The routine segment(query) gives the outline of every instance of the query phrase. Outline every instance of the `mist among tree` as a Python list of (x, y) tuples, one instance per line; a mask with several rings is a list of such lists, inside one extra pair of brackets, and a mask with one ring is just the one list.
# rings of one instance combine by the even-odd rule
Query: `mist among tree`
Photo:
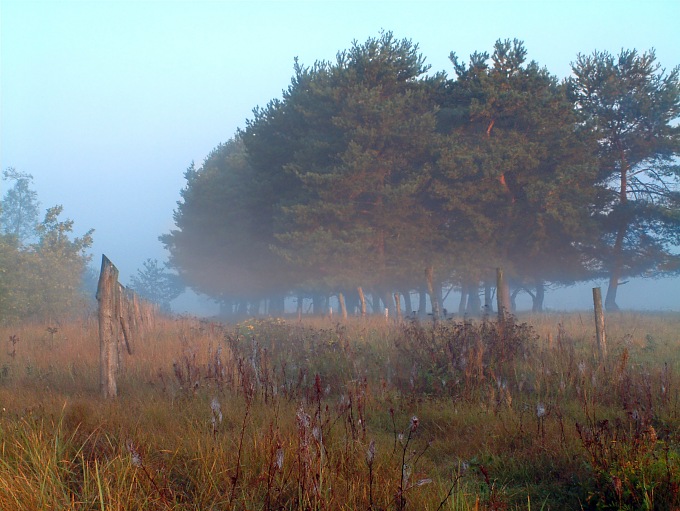
[(142, 268), (137, 270), (137, 274), (132, 276), (129, 287), (137, 293), (142, 298), (152, 303), (156, 304), (165, 312), (170, 312), (171, 308), (171, 302), (179, 296), (184, 291), (184, 287), (176, 274), (168, 271), (166, 265), (160, 264), (158, 260), (154, 259), (147, 259), (143, 264)]
[(496, 267), (503, 267), (514, 289), (530, 292), (536, 310), (541, 310), (546, 287), (610, 276), (609, 308), (615, 308), (615, 289), (621, 277), (669, 273), (677, 270), (678, 220), (678, 72), (664, 73), (655, 62), (653, 53), (622, 52), (618, 60), (604, 53), (578, 57), (571, 80), (560, 81), (537, 62), (527, 60), (527, 50), (521, 41), (497, 40), (492, 52), (474, 52), (466, 63), (452, 53), (453, 77), (431, 72), (416, 44), (387, 32), (339, 52), (335, 60), (307, 66), (295, 61), (293, 79), (281, 97), (256, 110), (244, 129), (208, 156), (201, 167), (190, 166), (175, 217), (177, 228), (161, 238), (171, 254), (170, 263), (192, 287), (228, 303), (229, 311), (260, 311), (259, 301), (266, 300), (278, 311), (283, 296), (311, 297), (323, 305), (323, 297), (340, 294), (355, 306), (364, 289), (373, 297), (373, 309), (393, 308), (395, 291), (409, 301), (412, 290), (428, 293), (433, 304), (440, 303), (442, 285), (456, 286), (462, 291), (461, 312), (479, 312), (481, 287), (488, 301)]

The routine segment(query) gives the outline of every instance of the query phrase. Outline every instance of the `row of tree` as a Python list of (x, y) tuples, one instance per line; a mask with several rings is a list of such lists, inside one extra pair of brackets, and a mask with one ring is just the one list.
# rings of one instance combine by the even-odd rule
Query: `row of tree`
[(678, 191), (680, 142), (680, 97), (679, 68), (666, 72), (656, 61), (654, 52), (622, 51), (618, 56), (597, 52), (576, 57), (571, 78), (561, 81), (534, 62), (528, 62), (522, 41), (497, 41), (492, 53), (476, 52), (464, 63), (452, 52), (453, 78), (430, 71), (416, 44), (387, 32), (338, 54), (336, 60), (305, 67), (295, 61), (293, 80), (281, 98), (254, 110), (254, 117), (231, 140), (215, 148), (200, 168), (190, 165), (174, 218), (177, 228), (160, 238), (171, 253), (170, 263), (189, 285), (230, 305), (231, 310), (267, 297), (272, 312), (280, 311), (285, 295), (324, 296), (340, 293), (353, 301), (365, 289), (391, 309), (395, 291), (409, 300), (411, 290), (429, 290), (435, 304), (443, 284), (457, 285), (462, 291), (461, 309), (473, 312), (480, 307), (480, 287), (494, 281), (496, 267), (502, 267), (515, 288), (529, 291), (540, 311), (546, 286), (609, 277), (606, 308), (615, 309), (618, 284), (626, 277), (664, 275), (680, 271), (680, 195)]

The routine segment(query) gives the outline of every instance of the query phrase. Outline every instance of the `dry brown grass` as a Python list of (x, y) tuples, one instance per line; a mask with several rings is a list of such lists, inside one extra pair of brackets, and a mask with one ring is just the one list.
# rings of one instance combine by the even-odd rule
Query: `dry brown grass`
[[(133, 356), (125, 356), (117, 401), (103, 401), (99, 394), (98, 340), (95, 321), (60, 325), (51, 333), (44, 324), (0, 328), (5, 348), (0, 357), (0, 509), (481, 509), (526, 509), (529, 498), (534, 508), (563, 509), (576, 505), (595, 506), (616, 498), (637, 502), (640, 477), (658, 477), (656, 503), (662, 491), (671, 491), (680, 471), (677, 461), (680, 315), (623, 314), (607, 316), (610, 359), (602, 366), (595, 355), (593, 321), (589, 314), (541, 315), (518, 318), (531, 324), (535, 336), (517, 338), (523, 347), (511, 355), (504, 341), (465, 344), (469, 356), (461, 366), (454, 329), (405, 331), (385, 324), (384, 319), (338, 321), (318, 318), (312, 321), (251, 320), (229, 327), (188, 318), (158, 320), (154, 329), (135, 340)], [(638, 471), (632, 473), (614, 459), (595, 460), (588, 457), (599, 445), (591, 436), (598, 431), (614, 435), (627, 446), (644, 441), (648, 451), (623, 450), (636, 458)], [(417, 435), (407, 439), (411, 417), (419, 417)], [(608, 490), (607, 480), (623, 480), (620, 494)], [(366, 456), (372, 440), (377, 450), (370, 471)], [(634, 430), (602, 430), (601, 420)], [(221, 422), (210, 408), (214, 398), (220, 403)], [(644, 453), (667, 458), (654, 466)]]

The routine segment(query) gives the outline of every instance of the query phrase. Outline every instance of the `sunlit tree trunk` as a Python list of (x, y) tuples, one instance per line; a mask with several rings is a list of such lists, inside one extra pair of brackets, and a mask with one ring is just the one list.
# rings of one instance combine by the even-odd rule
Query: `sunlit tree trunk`
[(501, 322), (505, 322), (505, 316), (511, 312), (510, 297), (509, 287), (504, 275), (503, 268), (497, 268), (497, 301), (498, 317)]

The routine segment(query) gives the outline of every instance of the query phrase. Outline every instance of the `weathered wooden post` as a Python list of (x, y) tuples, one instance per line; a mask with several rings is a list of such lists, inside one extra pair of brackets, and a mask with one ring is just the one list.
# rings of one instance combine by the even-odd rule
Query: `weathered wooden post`
[(360, 301), (361, 307), (361, 316), (364, 317), (366, 316), (366, 305), (365, 296), (363, 290), (361, 286), (360, 285), (357, 289)]
[(402, 321), (401, 302), (400, 298), (400, 294), (397, 292), (394, 293), (394, 298), (396, 306), (396, 319), (397, 323), (401, 323)]
[(134, 351), (133, 340), (139, 336), (140, 332), (137, 312), (137, 296), (135, 292), (125, 287), (124, 292), (125, 299), (124, 302), (125, 307), (124, 314), (124, 325), (127, 329), (128, 335), (126, 339), (126, 346), (129, 354), (132, 355)]
[(100, 388), (104, 398), (115, 398), (117, 394), (117, 385), (116, 380), (118, 363), (119, 309), (119, 297), (118, 270), (105, 255), (102, 255), (102, 262), (96, 297), (99, 304), (98, 318), (99, 322), (100, 354)]
[(130, 325), (129, 316), (129, 300), (127, 291), (119, 282), (117, 292), (118, 296), (119, 332), (119, 342), (117, 351), (118, 357), (119, 369), (123, 367), (123, 355), (121, 347), (124, 343), (128, 354), (132, 355), (132, 340), (133, 332)]
[(597, 345), (601, 363), (605, 361), (607, 354), (605, 322), (602, 304), (601, 289), (599, 286), (592, 289), (593, 295), (594, 308), (596, 331)]
[(341, 312), (341, 316), (343, 320), (347, 320), (347, 312), (345, 300), (343, 292), (339, 292), (338, 295), (338, 299)]
[(496, 269), (497, 291), (497, 300), (498, 316), (499, 322), (504, 323), (507, 315), (510, 311), (510, 298), (509, 287), (505, 279), (503, 269), (499, 267)]

